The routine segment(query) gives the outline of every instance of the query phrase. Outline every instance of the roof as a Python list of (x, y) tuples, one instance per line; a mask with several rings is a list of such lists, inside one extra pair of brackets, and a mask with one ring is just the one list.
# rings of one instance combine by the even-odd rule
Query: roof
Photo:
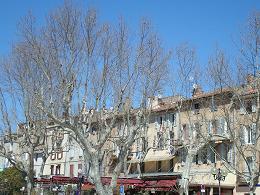
[[(204, 98), (206, 98), (222, 94), (230, 93), (234, 91), (232, 88), (221, 88), (223, 89), (218, 89), (214, 91), (206, 93), (204, 93), (194, 96), (190, 98), (186, 98), (179, 96), (178, 95), (179, 99), (175, 98), (174, 99), (175, 101), (169, 101), (171, 98), (171, 95), (170, 97), (165, 97), (160, 99), (158, 107), (157, 107), (152, 110), (153, 112), (157, 112), (174, 109), (177, 109), (178, 103), (182, 102), (181, 101), (185, 103), (186, 102), (195, 101)], [(167, 99), (167, 101), (164, 101), (164, 99)], [(176, 97), (174, 96), (172, 96), (172, 97)], [(175, 100), (179, 100), (177, 101)]]

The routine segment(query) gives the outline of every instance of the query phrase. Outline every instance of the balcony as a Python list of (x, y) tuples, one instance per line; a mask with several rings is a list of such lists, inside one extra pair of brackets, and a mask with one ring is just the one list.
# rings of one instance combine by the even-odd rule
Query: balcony
[[(242, 176), (235, 176), (237, 177), (236, 181), (237, 185), (247, 185), (248, 183), (246, 180), (246, 178)], [(250, 173), (246, 172), (243, 172), (244, 175), (245, 173), (245, 175)]]
[(215, 133), (211, 134), (208, 134), (208, 138), (209, 137), (211, 141), (221, 141), (230, 140), (230, 135), (226, 133), (221, 134)]
[(152, 172), (148, 173), (140, 173), (142, 174), (133, 173), (128, 175), (129, 179), (130, 178), (146, 177), (161, 176), (180, 176), (180, 173), (178, 172)]

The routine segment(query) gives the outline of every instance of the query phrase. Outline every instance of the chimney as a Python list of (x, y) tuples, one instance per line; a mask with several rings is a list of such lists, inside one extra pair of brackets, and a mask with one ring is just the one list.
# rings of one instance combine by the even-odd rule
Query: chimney
[(148, 100), (148, 107), (152, 108), (153, 109), (159, 106), (159, 97), (157, 96), (152, 96), (154, 97), (149, 97)]
[(203, 94), (203, 93), (202, 89), (200, 85), (194, 84), (193, 87), (192, 96), (195, 97), (196, 97)]

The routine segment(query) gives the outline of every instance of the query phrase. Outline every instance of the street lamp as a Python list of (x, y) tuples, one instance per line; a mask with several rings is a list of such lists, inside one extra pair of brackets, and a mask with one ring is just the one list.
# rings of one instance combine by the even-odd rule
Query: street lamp
[(219, 190), (219, 195), (221, 195), (220, 181), (225, 181), (225, 178), (227, 175), (228, 174), (226, 170), (218, 168), (217, 170), (217, 168), (213, 168), (211, 171), (211, 173), (214, 177), (215, 180), (218, 180)]

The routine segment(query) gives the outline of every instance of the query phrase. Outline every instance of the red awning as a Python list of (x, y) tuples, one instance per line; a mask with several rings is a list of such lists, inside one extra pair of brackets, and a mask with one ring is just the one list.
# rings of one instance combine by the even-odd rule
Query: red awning
[[(117, 184), (122, 185), (127, 185), (140, 184), (144, 184), (144, 181), (142, 179), (134, 178), (118, 178), (117, 180)], [(102, 184), (105, 185), (110, 185), (111, 181), (111, 177), (102, 177), (101, 180)]]
[(50, 183), (50, 179), (46, 178), (34, 178), (34, 182), (38, 183), (42, 183), (46, 184)]
[(144, 188), (143, 186), (144, 190), (148, 190), (163, 191), (170, 191), (174, 189), (176, 184), (176, 180), (152, 180), (148, 181), (145, 181), (145, 185)]
[(157, 180), (153, 181), (145, 181), (145, 183), (147, 186), (156, 187), (172, 187), (176, 185), (176, 180), (160, 180), (156, 181)]
[[(151, 178), (148, 180), (144, 179), (132, 178), (118, 178), (117, 181), (117, 185), (124, 185), (126, 190), (128, 187), (132, 188), (136, 188), (144, 190), (166, 191), (170, 191), (175, 188), (176, 182), (176, 178), (159, 178), (153, 177), (155, 178)], [(78, 184), (79, 182), (79, 178), (75, 177), (71, 178), (69, 177), (57, 176), (53, 176), (53, 177), (49, 179), (45, 178), (36, 178), (33, 180), (37, 183), (48, 184), (48, 183), (65, 184)], [(86, 180), (85, 180), (82, 186), (82, 189), (85, 190), (93, 189), (95, 188), (94, 184), (91, 183)], [(110, 185), (111, 179), (111, 177), (103, 177), (102, 176), (101, 181), (103, 185)]]
[(73, 178), (69, 177), (55, 176), (53, 176), (51, 180), (53, 182), (51, 183), (66, 184), (77, 184), (79, 181), (80, 180), (76, 177), (71, 177)]

